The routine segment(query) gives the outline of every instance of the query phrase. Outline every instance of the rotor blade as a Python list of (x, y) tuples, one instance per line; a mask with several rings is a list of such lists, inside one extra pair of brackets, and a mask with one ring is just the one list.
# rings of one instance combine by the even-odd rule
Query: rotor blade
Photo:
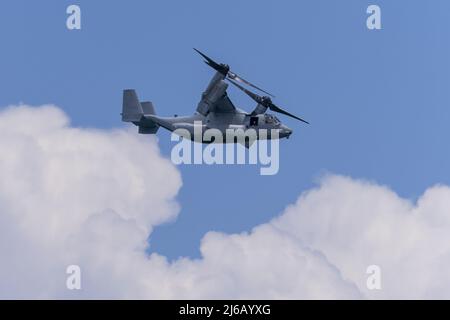
[(309, 122), (290, 113), (280, 108), (271, 102), (264, 99), (258, 95), (246, 89), (234, 81), (228, 78), (228, 82), (229, 81), (238, 88), (244, 92), (249, 96), (256, 102), (266, 107), (275, 112), (277, 112), (286, 115), (303, 122), (307, 124), (309, 124)]
[(268, 107), (269, 107), (269, 109), (275, 112), (277, 112), (288, 116), (303, 122), (307, 124), (309, 124), (309, 122), (290, 113), (278, 107), (272, 103), (270, 103)]
[(228, 77), (228, 81), (229, 81), (235, 86), (241, 90), (249, 96), (256, 102), (258, 103), (262, 103), (262, 97), (246, 89), (233, 80), (229, 78)]
[(246, 80), (234, 73), (230, 71), (229, 73), (228, 71), (228, 76), (230, 79), (238, 81), (256, 89), (272, 97), (276, 97), (274, 95), (262, 89)]
[(195, 48), (193, 48), (196, 52), (200, 54), (205, 60), (205, 63), (212, 67), (214, 69), (229, 77), (230, 79), (243, 83), (252, 87), (272, 97), (276, 97), (274, 95), (264, 90), (257, 86), (242, 78), (235, 73), (230, 71), (229, 70), (228, 66), (223, 65), (216, 62), (214, 60), (207, 56), (203, 53)]
[(201, 52), (195, 48), (192, 48), (198, 53), (205, 59), (205, 63), (212, 67), (214, 69), (218, 71), (224, 75), (227, 75), (229, 70), (226, 66), (219, 64)]

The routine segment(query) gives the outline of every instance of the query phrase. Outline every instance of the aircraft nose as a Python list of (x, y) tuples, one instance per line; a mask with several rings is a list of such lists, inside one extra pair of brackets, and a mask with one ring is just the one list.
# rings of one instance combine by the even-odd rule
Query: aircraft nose
[(293, 130), (288, 127), (284, 125), (282, 125), (281, 128), (281, 132), (283, 137), (288, 137), (292, 134)]

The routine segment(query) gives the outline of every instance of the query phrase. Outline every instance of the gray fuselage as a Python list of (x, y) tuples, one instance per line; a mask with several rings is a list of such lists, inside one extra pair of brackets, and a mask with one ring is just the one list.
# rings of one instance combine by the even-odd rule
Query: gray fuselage
[[(189, 138), (194, 141), (205, 143), (215, 142), (208, 139), (204, 139), (203, 133), (208, 130), (214, 129), (222, 134), (222, 142), (234, 142), (232, 141), (227, 141), (226, 137), (227, 133), (238, 130), (247, 133), (253, 129), (256, 134), (256, 139), (265, 139), (288, 138), (293, 131), (280, 122), (274, 115), (268, 114), (251, 115), (241, 110), (236, 110), (236, 112), (224, 113), (210, 112), (205, 116), (198, 113), (191, 116), (160, 117), (155, 115), (143, 115), (149, 120), (157, 123), (162, 127), (181, 136)], [(198, 135), (200, 129), (203, 134), (199, 137)], [(186, 136), (186, 131), (190, 134)]]

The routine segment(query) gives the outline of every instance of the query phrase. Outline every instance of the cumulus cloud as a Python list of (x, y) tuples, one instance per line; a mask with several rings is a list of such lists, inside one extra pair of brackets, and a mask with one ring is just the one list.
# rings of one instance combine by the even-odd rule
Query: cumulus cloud
[[(331, 175), (323, 178), (318, 187), (301, 195), (298, 201), (273, 220), (242, 234), (207, 233), (201, 243), (202, 259), (182, 258), (171, 263), (163, 255), (146, 253), (147, 239), (155, 226), (176, 217), (178, 208), (175, 198), (181, 184), (180, 174), (171, 163), (160, 155), (155, 137), (137, 135), (133, 130), (96, 130), (71, 127), (67, 116), (55, 106), (32, 107), (18, 106), (6, 108), (0, 114), (0, 298), (131, 298), (166, 299), (267, 298), (306, 299), (408, 298), (450, 298), (449, 276), (445, 274), (450, 264), (450, 189), (445, 186), (432, 187), (415, 203), (401, 198), (386, 187), (345, 177)], [(82, 291), (69, 291), (66, 287), (66, 265), (79, 264), (82, 271)], [(366, 288), (366, 267), (373, 264), (380, 265), (382, 272), (382, 291), (371, 291)]]
[[(320, 250), (342, 273), (344, 277), (354, 282), (365, 296), (373, 298), (450, 298), (450, 276), (448, 272), (450, 265), (450, 188), (446, 186), (435, 186), (430, 188), (415, 202), (401, 198), (387, 187), (339, 176), (328, 176), (321, 181), (321, 186), (302, 195), (295, 205), (289, 207), (283, 215), (273, 221), (274, 225), (284, 232), (294, 237), (307, 246)], [(369, 291), (366, 286), (367, 275), (363, 272), (370, 265), (378, 265), (382, 272), (382, 291)]]
[[(108, 228), (97, 230), (101, 237), (109, 241), (110, 245), (124, 246), (139, 234), (148, 235), (153, 226), (174, 218), (179, 210), (174, 198), (181, 185), (181, 177), (169, 161), (160, 156), (154, 137), (145, 139), (125, 130), (103, 130), (83, 129), (70, 127), (69, 119), (59, 108), (52, 106), (33, 107), (20, 106), (6, 108), (0, 112), (0, 226), (1, 266), (0, 283), (2, 289), (0, 293), (3, 297), (53, 295), (46, 287), (58, 286), (60, 278), (65, 278), (65, 270), (62, 266), (72, 253), (67, 251), (68, 245), (72, 238), (99, 223), (100, 217), (110, 218)], [(134, 226), (133, 234), (127, 240), (114, 233), (130, 224)]]

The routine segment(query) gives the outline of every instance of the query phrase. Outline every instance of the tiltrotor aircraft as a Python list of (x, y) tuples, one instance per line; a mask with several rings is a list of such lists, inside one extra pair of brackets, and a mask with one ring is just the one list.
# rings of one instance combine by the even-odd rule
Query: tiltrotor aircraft
[[(260, 129), (265, 129), (268, 134), (264, 138), (268, 139), (277, 138), (289, 138), (293, 131), (281, 123), (276, 116), (266, 113), (267, 109), (289, 116), (308, 124), (308, 122), (282, 109), (274, 104), (269, 96), (274, 96), (249, 82), (230, 70), (229, 66), (225, 64), (218, 64), (210, 58), (196, 49), (195, 50), (205, 59), (205, 63), (217, 71), (202, 96), (194, 115), (188, 116), (161, 117), (156, 115), (152, 102), (140, 102), (135, 91), (131, 89), (123, 91), (123, 102), (122, 121), (131, 122), (137, 126), (140, 134), (155, 134), (161, 126), (170, 131), (177, 133), (177, 129), (186, 129), (190, 134), (190, 140), (206, 143), (211, 143), (195, 136), (194, 131), (195, 124), (201, 123), (203, 132), (208, 129), (218, 129), (222, 134), (224, 143), (227, 129), (254, 129), (258, 133), (256, 139), (260, 139)], [(258, 104), (250, 114), (234, 106), (227, 94), (228, 84), (225, 79), (244, 92)], [(265, 93), (265, 96), (260, 96), (244, 88), (239, 82)], [(272, 129), (277, 130), (278, 135), (270, 135)]]

